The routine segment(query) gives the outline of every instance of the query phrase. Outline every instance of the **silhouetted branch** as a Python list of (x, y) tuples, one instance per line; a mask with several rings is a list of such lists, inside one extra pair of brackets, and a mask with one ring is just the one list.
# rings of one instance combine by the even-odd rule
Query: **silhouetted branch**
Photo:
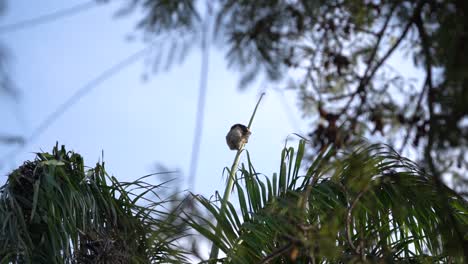
[(0, 135), (0, 143), (5, 144), (17, 144), (21, 145), (24, 144), (24, 138), (20, 136), (14, 136), (4, 135)]
[(274, 259), (280, 256), (290, 249), (292, 247), (292, 243), (289, 243), (277, 249), (263, 259), (260, 263), (260, 264), (264, 264), (268, 263)]
[(98, 5), (98, 1), (92, 0), (87, 2), (79, 4), (75, 6), (64, 9), (40, 16), (34, 18), (28, 19), (14, 23), (0, 26), (0, 33), (6, 33), (11, 32), (33, 26), (35, 26), (46, 23), (55, 21), (59, 19), (73, 15), (90, 9)]
[(426, 31), (420, 14), (416, 16), (415, 22), (421, 39), (422, 48), (425, 58), (425, 65), (427, 77), (428, 98), (427, 101), (429, 112), (429, 125), (428, 140), (424, 152), (424, 156), (435, 182), (436, 188), (440, 190), (440, 197), (444, 203), (445, 210), (447, 211), (449, 220), (454, 229), (456, 237), (463, 247), (464, 255), (467, 260), (468, 258), (468, 245), (465, 240), (463, 232), (458, 224), (457, 220), (454, 216), (452, 208), (448, 201), (448, 197), (443, 195), (443, 189), (445, 185), (442, 181), (440, 173), (435, 166), (431, 153), (434, 142), (434, 129), (436, 125), (435, 123), (434, 102), (434, 89), (432, 81), (432, 59), (430, 51), (430, 47), (429, 38)]

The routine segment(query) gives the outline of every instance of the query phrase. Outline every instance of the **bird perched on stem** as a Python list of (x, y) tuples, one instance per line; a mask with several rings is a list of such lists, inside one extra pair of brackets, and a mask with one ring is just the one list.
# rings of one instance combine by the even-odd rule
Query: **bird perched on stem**
[(232, 126), (230, 130), (226, 136), (226, 140), (227, 144), (231, 150), (240, 150), (243, 145), (248, 142), (248, 139), (251, 134), (251, 132), (247, 126), (240, 124), (236, 124)]

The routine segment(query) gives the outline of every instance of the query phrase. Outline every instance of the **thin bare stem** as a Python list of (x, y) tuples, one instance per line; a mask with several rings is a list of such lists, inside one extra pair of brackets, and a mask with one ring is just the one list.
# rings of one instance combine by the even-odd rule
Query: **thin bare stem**
[(356, 197), (349, 208), (348, 208), (346, 220), (346, 229), (347, 239), (350, 246), (356, 253), (356, 254), (360, 254), (360, 249), (355, 246), (352, 240), (352, 232), (351, 228), (352, 216), (352, 212), (359, 200), (366, 191), (368, 189), (366, 188), (360, 192)]
[[(239, 163), (241, 154), (244, 149), (245, 142), (243, 143), (237, 152), (230, 170), (229, 175), (228, 183), (225, 190), (221, 203), (220, 214), (222, 216), (226, 209), (227, 203), (229, 200), (230, 194), (232, 190), (235, 180), (235, 173), (237, 172), (237, 168)], [(219, 252), (219, 248), (213, 243), (210, 253), (210, 263), (215, 263)], [(250, 129), (257, 110), (260, 103), (265, 93), (262, 93), (256, 105), (252, 114), (248, 125), (248, 129)], [(217, 224), (215, 233), (217, 237), (221, 235), (221, 230), (219, 224)]]
[(248, 124), (248, 128), (250, 129), (254, 118), (259, 105), (262, 99), (265, 94), (266, 93), (262, 93), (260, 96), (260, 97), (255, 107), (251, 117)]

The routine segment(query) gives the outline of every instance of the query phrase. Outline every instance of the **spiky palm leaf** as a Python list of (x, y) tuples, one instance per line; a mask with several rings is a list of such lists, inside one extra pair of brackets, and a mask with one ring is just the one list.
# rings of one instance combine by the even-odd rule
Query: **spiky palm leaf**
[(143, 178), (127, 183), (120, 182), (106, 173), (103, 163), (99, 163), (92, 169), (85, 169), (82, 157), (75, 153), (66, 151), (64, 147), (60, 149), (56, 146), (51, 153), (38, 153), (36, 160), (27, 162), (9, 175), (8, 182), (0, 188), (0, 255), (1, 263), (153, 263), (157, 262), (178, 263), (185, 260), (173, 246), (173, 240), (182, 234), (181, 230), (172, 224), (175, 216), (161, 207), (167, 202), (160, 199), (157, 195), (160, 186), (155, 186), (145, 183)]
[(227, 255), (219, 261), (230, 263), (336, 263), (371, 262), (388, 263), (401, 262), (432, 263), (453, 260), (463, 262), (463, 243), (467, 241), (468, 209), (467, 202), (445, 186), (439, 186), (415, 164), (385, 146), (362, 144), (352, 152), (330, 161), (331, 148), (324, 151), (308, 168), (304, 176), (300, 174), (306, 143), (300, 142), (297, 152), (292, 148), (285, 148), (282, 153), (280, 172), (270, 178), (262, 176), (256, 172), (249, 157), (247, 165), (241, 167), (234, 190), (237, 194), (239, 211), (229, 202), (226, 210), (221, 211), (219, 206), (200, 196), (195, 197), (215, 218), (221, 231), (216, 234), (216, 226), (206, 219), (188, 215), (186, 220)]

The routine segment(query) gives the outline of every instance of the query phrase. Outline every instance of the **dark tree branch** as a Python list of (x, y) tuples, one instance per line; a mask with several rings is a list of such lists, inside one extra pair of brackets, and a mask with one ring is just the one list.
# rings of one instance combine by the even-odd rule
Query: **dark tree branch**
[(0, 135), (0, 144), (16, 144), (20, 145), (24, 144), (24, 140), (25, 141), (23, 137), (19, 136), (4, 135)]
[[(416, 18), (420, 13), (425, 2), (424, 0), (421, 0), (415, 8), (412, 15), (400, 36), (396, 41), (387, 51), (384, 55), (376, 64), (372, 69), (372, 62), (375, 58), (381, 39), (382, 39), (396, 5), (393, 6), (388, 16), (384, 25), (379, 33), (379, 37), (369, 60), (364, 74), (359, 83), (357, 88), (351, 96), (345, 106), (342, 110), (339, 115), (344, 114), (349, 108), (356, 95), (365, 90), (365, 88), (369, 83), (373, 77), (380, 68), (384, 63), (393, 53), (405, 38), (407, 35)], [(352, 124), (356, 122), (358, 117), (361, 113), (364, 102), (361, 102), (353, 118), (350, 119)], [(341, 126), (345, 125), (343, 123)]]
[(353, 91), (352, 93), (348, 93), (334, 96), (327, 98), (326, 97), (326, 101), (338, 101), (346, 98), (349, 97), (353, 96), (355, 94)]
[(354, 29), (355, 30), (358, 32), (360, 32), (371, 35), (378, 38), (379, 37), (379, 33), (374, 32), (370, 30), (360, 27), (355, 26)]
[(279, 248), (278, 248), (270, 254), (263, 259), (260, 263), (260, 264), (264, 264), (268, 263), (274, 259), (280, 256), (290, 249), (292, 247), (292, 243), (289, 243), (285, 245)]
[(418, 15), (415, 20), (416, 26), (421, 39), (421, 44), (425, 60), (426, 80), (425, 84), (428, 90), (427, 102), (427, 106), (429, 111), (429, 125), (430, 125), (427, 145), (426, 146), (425, 154), (428, 164), (429, 168), (431, 172), (435, 177), (439, 177), (439, 173), (435, 167), (430, 153), (432, 149), (433, 141), (433, 129), (435, 124), (434, 121), (434, 108), (433, 110), (434, 96), (433, 92), (434, 90), (432, 80), (432, 57), (430, 53), (429, 46), (429, 40), (420, 15)]
[[(423, 85), (423, 87), (421, 92), (419, 95), (415, 110), (412, 116), (411, 120), (413, 120), (417, 115), (421, 106), (423, 98), (427, 91), (427, 88), (433, 85), (428, 83), (431, 82), (431, 77), (428, 73), (426, 76), (426, 79)], [(411, 125), (410, 123), (406, 134), (400, 149), (399, 152), (401, 153), (404, 149), (405, 148), (410, 136), (410, 134), (411, 130), (414, 126), (413, 122)]]
[(406, 36), (417, 17), (419, 16), (423, 6), (426, 2), (423, 0), (418, 3), (414, 10), (413, 15), (408, 22), (399, 38), (398, 38), (394, 44), (385, 54), (375, 66), (372, 70), (369, 75), (364, 74), (364, 77), (359, 86), (357, 90), (359, 90), (359, 88), (363, 89), (369, 82), (375, 74), (377, 71), (390, 56), (401, 43)]
[[(367, 84), (369, 82), (376, 70), (373, 71), (372, 75), (367, 76), (372, 66), (372, 62), (373, 62), (377, 54), (379, 47), (392, 16), (393, 16), (393, 12), (395, 9), (396, 5), (397, 4), (393, 5), (383, 25), (381, 30), (378, 32), (377, 37), (377, 41), (367, 63), (367, 67), (362, 78), (361, 79), (357, 89), (355, 91), (351, 96), (346, 105), (343, 109), (340, 115), (346, 112), (352, 102), (357, 94), (362, 91)], [(399, 38), (402, 39), (406, 35), (406, 31), (404, 31), (404, 34)]]
[[(425, 59), (425, 65), (427, 77), (427, 87), (428, 91), (427, 100), (427, 104), (429, 111), (429, 128), (427, 144), (424, 151), (424, 155), (426, 162), (435, 182), (436, 188), (440, 190), (439, 194), (442, 194), (445, 186), (441, 178), (441, 172), (436, 168), (431, 154), (434, 142), (435, 133), (434, 129), (436, 126), (434, 108), (434, 89), (432, 79), (432, 57), (430, 51), (430, 46), (429, 37), (426, 31), (420, 14), (416, 15), (415, 23), (421, 39), (422, 48)], [(453, 213), (453, 210), (448, 201), (448, 197), (440, 195), (445, 208), (445, 209), (448, 214), (448, 219), (452, 227), (454, 228), (456, 237), (463, 249), (463, 253), (466, 259), (468, 259), (468, 245), (464, 239), (464, 235)]]

